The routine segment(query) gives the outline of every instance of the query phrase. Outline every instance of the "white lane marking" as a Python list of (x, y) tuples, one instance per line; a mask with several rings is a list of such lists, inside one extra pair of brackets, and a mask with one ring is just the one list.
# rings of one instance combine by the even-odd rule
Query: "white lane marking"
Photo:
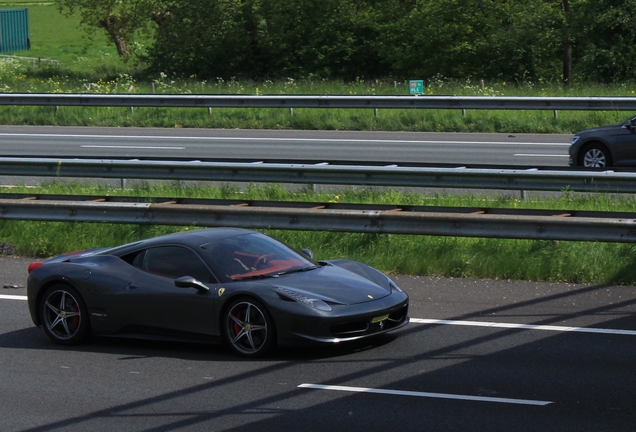
[(82, 148), (101, 148), (124, 149), (149, 149), (172, 150), (185, 150), (185, 147), (181, 147), (159, 146), (138, 146), (116, 145), (81, 145)]
[(575, 327), (544, 325), (521, 324), (513, 323), (500, 323), (492, 322), (470, 321), (449, 320), (431, 319), (425, 319), (411, 318), (410, 323), (442, 325), (452, 325), (467, 326), (499, 328), (548, 331), (567, 332), (576, 332), (587, 333), (604, 334), (621, 335), (636, 336), (636, 330), (607, 329), (597, 328)]
[(187, 136), (155, 136), (133, 135), (120, 135), (52, 134), (34, 134), (0, 133), (0, 137), (4, 136), (33, 137), (85, 138), (95, 139), (162, 140), (179, 140), (184, 141), (188, 140), (219, 141), (273, 141), (278, 142), (282, 141), (299, 142), (331, 142), (335, 143), (344, 142), (375, 143), (396, 143), (419, 144), (466, 144), (489, 145), (525, 145), (548, 146), (570, 146), (570, 143), (554, 142), (540, 143), (542, 142), (514, 142), (462, 141), (420, 140), (366, 139), (312, 138), (292, 138), (260, 137), (219, 137), (211, 136), (207, 137)]
[(569, 155), (555, 154), (514, 154), (514, 156), (527, 157), (569, 157)]
[(27, 296), (9, 295), (0, 295), (0, 299), (19, 300), (27, 300)]
[(518, 399), (502, 398), (476, 396), (451, 394), (422, 392), (380, 389), (358, 387), (340, 386), (313, 384), (300, 384), (297, 388), (304, 388), (339, 391), (349, 392), (366, 393), (387, 394), (391, 395), (408, 396), (461, 400), (472, 401), (502, 403), (528, 405), (543, 406), (554, 403), (550, 401), (545, 401)]

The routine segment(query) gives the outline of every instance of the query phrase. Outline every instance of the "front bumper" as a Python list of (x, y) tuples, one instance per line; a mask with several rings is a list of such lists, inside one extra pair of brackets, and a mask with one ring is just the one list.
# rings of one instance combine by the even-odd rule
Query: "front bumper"
[(336, 337), (316, 337), (309, 335), (305, 335), (297, 334), (298, 337), (309, 340), (314, 342), (330, 344), (336, 344), (336, 343), (352, 341), (374, 336), (390, 332), (401, 328), (405, 326), (409, 323), (409, 318), (407, 315), (402, 321), (394, 326), (388, 327), (383, 329), (378, 326), (377, 328), (371, 328), (362, 334), (354, 336)]
[(393, 292), (390, 296), (374, 301), (359, 304), (334, 306), (332, 311), (328, 312), (317, 311), (299, 303), (287, 304), (291, 307), (274, 312), (278, 337), (278, 343), (282, 345), (292, 345), (308, 343), (333, 344), (361, 339), (375, 336), (399, 329), (407, 325), (409, 321), (408, 312), (408, 296), (404, 293)]

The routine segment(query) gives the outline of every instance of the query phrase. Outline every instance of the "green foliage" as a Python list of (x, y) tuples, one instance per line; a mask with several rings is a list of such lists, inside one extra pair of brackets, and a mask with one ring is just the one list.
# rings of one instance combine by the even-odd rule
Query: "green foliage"
[(170, 0), (163, 2), (163, 12), (156, 14), (156, 37), (154, 45), (149, 48), (147, 58), (154, 72), (165, 72), (171, 75), (200, 77), (204, 78), (229, 77), (248, 73), (257, 75), (262, 68), (260, 50), (256, 33), (255, 20), (253, 12), (254, 5), (252, 1), (232, 0), (225, 1), (215, 0), (211, 1), (205, 0), (193, 1)]
[[(33, 55), (45, 58), (92, 57), (96, 55), (107, 64), (107, 72), (121, 73), (121, 68), (106, 56), (132, 57), (147, 77), (163, 73), (170, 77), (195, 77), (199, 80), (225, 79), (258, 80), (287, 78), (338, 79), (349, 81), (391, 77), (398, 80), (417, 78), (429, 81), (439, 76), (452, 79), (473, 80), (481, 79), (514, 82), (561, 82), (565, 65), (564, 48), (572, 47), (571, 59), (573, 78), (568, 82), (624, 82), (633, 79), (636, 69), (635, 0), (508, 0), (490, 1), (452, 0), (134, 0), (54, 0), (55, 7), (48, 3), (28, 3), (32, 22), (44, 20), (42, 25), (32, 25)], [(68, 37), (78, 24), (87, 32), (88, 38), (79, 45)], [(60, 26), (60, 17), (53, 12), (56, 8), (66, 16), (66, 26)], [(55, 40), (65, 45), (58, 50)]]
[[(184, 2), (176, 0), (172, 4), (181, 14), (171, 30), (158, 29), (158, 41), (149, 59), (154, 66), (172, 64), (170, 72), (187, 76), (195, 73), (198, 77), (235, 76), (255, 78), (288, 76), (301, 77), (312, 76), (350, 80), (360, 77), (368, 78), (394, 76), (402, 78), (443, 76), (453, 78), (478, 78), (523, 81), (558, 81), (562, 78), (564, 45), (574, 44), (574, 71), (580, 78), (613, 81), (633, 78), (635, 56), (631, 55), (634, 46), (633, 17), (633, 0), (615, 0), (564, 2), (546, 0), (482, 2), (467, 0), (406, 1), (342, 0), (325, 0), (318, 2), (307, 0), (237, 0), (232, 10), (218, 11), (221, 1)], [(212, 22), (207, 29), (197, 25), (196, 16), (209, 16)], [(217, 29), (213, 22), (223, 22), (224, 30)], [(194, 38), (198, 43), (179, 45)], [(226, 35), (225, 27), (234, 31)]]
[(80, 23), (89, 34), (93, 34), (97, 29), (101, 29), (110, 39), (115, 46), (120, 57), (126, 59), (132, 55), (131, 46), (139, 33), (148, 33), (154, 14), (161, 9), (160, 1), (152, 0), (55, 0), (59, 10), (67, 16), (72, 16), (77, 13), (80, 17)]
[(636, 0), (600, 0), (580, 3), (580, 20), (578, 42), (576, 49), (578, 61), (576, 67), (578, 74), (586, 79), (603, 82), (620, 82), (626, 80), (633, 79), (636, 74), (636, 34), (634, 30), (636, 23)]

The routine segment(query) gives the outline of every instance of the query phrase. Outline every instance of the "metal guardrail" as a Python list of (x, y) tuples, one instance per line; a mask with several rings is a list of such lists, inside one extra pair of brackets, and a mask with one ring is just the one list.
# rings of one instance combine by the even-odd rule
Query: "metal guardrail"
[(312, 164), (298, 163), (177, 161), (141, 160), (30, 158), (0, 157), (0, 175), (17, 176), (74, 177), (90, 178), (178, 180), (240, 182), (260, 182), (408, 187), (558, 191), (636, 193), (636, 172), (551, 170), (547, 169), (492, 169), (459, 167), (455, 168), (440, 168), (398, 165), (374, 166), (319, 163)]
[(51, 195), (0, 194), (0, 219), (75, 222), (98, 222), (171, 225), (209, 227), (222, 226), (272, 229), (427, 235), (552, 240), (598, 241), (632, 243), (636, 242), (636, 213), (612, 213), (581, 211), (472, 208), (326, 203), (155, 198)]
[(0, 95), (0, 105), (45, 106), (97, 106), (120, 107), (167, 107), (248, 108), (337, 108), (440, 109), (532, 110), (619, 110), (636, 111), (636, 97), (511, 97), (477, 96), (414, 96), (286, 95), (219, 95), (135, 94), (93, 94), (5, 93)]

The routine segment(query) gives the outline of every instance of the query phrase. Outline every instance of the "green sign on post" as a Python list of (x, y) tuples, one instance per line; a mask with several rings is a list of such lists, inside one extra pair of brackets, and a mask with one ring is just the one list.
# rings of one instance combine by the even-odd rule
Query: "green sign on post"
[(410, 94), (416, 94), (414, 95), (423, 94), (424, 92), (424, 84), (423, 80), (410, 80), (409, 83), (409, 88)]

